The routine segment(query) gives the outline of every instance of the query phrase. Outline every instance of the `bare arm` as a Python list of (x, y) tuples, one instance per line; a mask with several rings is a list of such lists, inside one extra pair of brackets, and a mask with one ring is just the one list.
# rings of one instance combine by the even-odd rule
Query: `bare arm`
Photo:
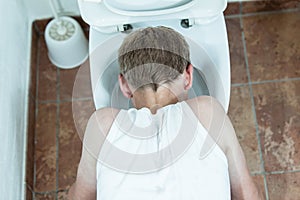
[(228, 162), (229, 168), (229, 172), (231, 188), (231, 196), (233, 200), (260, 200), (264, 199), (263, 195), (259, 193), (257, 188), (253, 181), (249, 171), (247, 165), (243, 152), (236, 136), (235, 131), (229, 118), (222, 107), (217, 100), (211, 97), (199, 97), (188, 102), (195, 114), (203, 125), (208, 130), (209, 134), (213, 139), (219, 145), (226, 155)]
[(76, 181), (71, 187), (68, 194), (68, 199), (73, 200), (95, 200), (97, 195), (97, 191), (96, 170), (98, 155), (100, 151), (101, 147), (117, 113), (118, 113), (118, 110), (109, 108), (105, 108), (95, 112), (90, 118), (88, 122), (84, 136), (83, 143), (82, 154), (80, 162), (78, 168)]
[(226, 115), (224, 127), (224, 139), (226, 144), (228, 145), (225, 153), (227, 157), (229, 166), (229, 171), (231, 187), (231, 195), (233, 200), (260, 200), (264, 199), (262, 194), (260, 193), (253, 180), (248, 169), (244, 154), (240, 145), (237, 138), (231, 122), (227, 115)]
[(74, 183), (70, 189), (68, 194), (68, 198), (71, 200), (95, 200), (96, 198), (96, 163), (95, 158), (89, 154), (85, 148), (82, 152), (82, 157), (78, 167), (76, 182)]

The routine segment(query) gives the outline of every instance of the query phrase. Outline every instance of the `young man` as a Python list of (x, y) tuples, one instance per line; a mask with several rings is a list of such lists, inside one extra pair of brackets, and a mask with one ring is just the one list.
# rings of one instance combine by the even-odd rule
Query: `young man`
[(202, 96), (188, 100), (188, 90), (192, 87), (193, 75), (193, 67), (190, 63), (189, 47), (183, 37), (174, 30), (164, 27), (153, 27), (135, 31), (127, 36), (119, 50), (119, 57), (120, 71), (119, 80), (120, 88), (126, 98), (130, 98), (134, 107), (128, 110), (120, 110), (112, 108), (104, 108), (96, 111), (89, 120), (84, 137), (82, 155), (78, 170), (76, 181), (69, 191), (69, 199), (123, 200), (158, 199), (170, 200), (217, 199), (257, 200), (261, 198), (248, 170), (244, 156), (231, 123), (221, 105), (212, 97)]

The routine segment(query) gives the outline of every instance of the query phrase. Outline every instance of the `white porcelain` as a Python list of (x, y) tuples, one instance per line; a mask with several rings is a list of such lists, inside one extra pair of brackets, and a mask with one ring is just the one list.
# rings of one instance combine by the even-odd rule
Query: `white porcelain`
[(129, 0), (103, 0), (104, 4), (108, 7), (112, 7), (119, 10), (132, 11), (142, 11), (140, 10), (147, 11), (160, 10), (172, 8), (177, 7), (184, 5), (193, 1), (194, 0), (153, 0), (149, 1), (133, 0), (127, 1)]
[[(192, 90), (190, 92), (190, 97), (206, 94), (205, 84), (207, 85), (210, 95), (218, 99), (226, 111), (228, 110), (230, 91), (230, 69), (229, 54), (226, 30), (225, 23), (223, 15), (219, 15), (217, 19), (212, 22), (205, 25), (195, 25), (188, 29), (182, 28), (178, 20), (170, 20), (161, 22), (149, 22), (134, 24), (134, 29), (151, 26), (156, 26), (161, 25), (171, 27), (185, 36), (190, 46), (191, 56), (191, 61), (195, 68), (195, 78)], [(97, 109), (108, 106), (123, 108), (127, 108), (132, 105), (120, 92), (117, 80), (119, 70), (117, 62), (117, 51), (123, 39), (127, 35), (123, 33), (104, 34), (93, 28), (90, 28), (90, 67), (94, 102)], [(204, 85), (199, 72), (205, 76)]]
[(61, 17), (57, 19), (54, 19), (48, 23), (45, 32), (45, 38), (48, 50), (48, 55), (51, 62), (59, 68), (68, 69), (72, 68), (77, 67), (83, 63), (88, 57), (88, 42), (78, 22), (70, 17)]
[[(152, 26), (166, 26), (174, 29), (184, 35), (190, 46), (191, 56), (191, 61), (195, 68), (193, 87), (189, 94), (190, 97), (208, 94), (218, 99), (226, 111), (228, 110), (230, 94), (230, 69), (229, 52), (225, 22), (223, 14), (227, 4), (227, 0), (174, 0), (167, 3), (168, 0), (162, 0), (163, 4), (158, 4), (157, 0), (147, 1), (131, 0), (133, 1), (119, 0), (103, 0), (97, 3), (83, 0), (78, 0), (80, 10), (83, 18), (87, 23), (91, 25), (89, 41), (90, 63), (90, 68), (94, 102), (97, 109), (108, 106), (123, 108), (127, 108), (131, 106), (130, 102), (121, 93), (118, 84), (117, 77), (119, 72), (117, 60), (117, 51), (127, 33), (120, 33), (124, 24), (130, 24), (134, 30), (145, 27)], [(180, 24), (182, 19), (188, 19), (191, 27), (187, 28), (183, 28)]]

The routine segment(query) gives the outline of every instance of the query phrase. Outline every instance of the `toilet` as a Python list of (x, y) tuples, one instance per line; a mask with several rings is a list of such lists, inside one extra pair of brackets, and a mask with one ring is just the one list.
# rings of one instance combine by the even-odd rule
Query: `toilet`
[(182, 34), (190, 46), (191, 62), (194, 67), (194, 77), (193, 86), (189, 93), (189, 98), (202, 95), (209, 95), (215, 97), (221, 104), (227, 113), (228, 109), (230, 96), (230, 65), (229, 52), (226, 28), (223, 12), (227, 5), (227, 0), (150, 0), (146, 1), (136, 0), (77, 0), (83, 20), (90, 25), (89, 46), (89, 60), (94, 103), (97, 109), (104, 107), (113, 107), (123, 109), (127, 109), (132, 106), (131, 102), (123, 96), (119, 88), (118, 81), (119, 68), (117, 58), (117, 52), (123, 40), (129, 32), (142, 28), (152, 26), (164, 26), (172, 28)]

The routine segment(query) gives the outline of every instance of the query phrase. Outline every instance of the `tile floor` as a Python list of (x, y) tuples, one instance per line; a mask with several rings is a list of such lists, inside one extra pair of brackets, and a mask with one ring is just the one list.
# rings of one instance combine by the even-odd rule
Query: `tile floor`
[[(232, 83), (229, 113), (246, 156), (249, 168), (258, 186), (269, 200), (300, 200), (300, 51), (300, 23), (299, 0), (285, 1), (281, 0), (231, 3), (225, 11), (230, 49), (232, 70)], [(81, 138), (89, 115), (94, 111), (89, 80), (89, 67), (84, 67), (67, 70), (58, 69), (48, 60), (43, 31), (48, 20), (43, 20), (33, 23), (31, 79), (29, 110), (27, 165), (27, 199), (65, 199), (68, 189), (75, 179), (77, 167), (81, 152)], [(88, 27), (81, 21), (81, 22), (88, 37)], [(76, 78), (75, 89), (73, 93), (73, 86)]]

